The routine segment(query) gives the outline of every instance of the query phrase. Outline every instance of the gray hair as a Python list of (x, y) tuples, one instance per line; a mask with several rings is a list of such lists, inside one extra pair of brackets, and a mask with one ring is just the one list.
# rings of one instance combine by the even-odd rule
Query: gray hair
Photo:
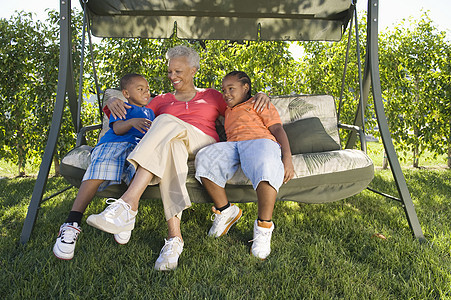
[(197, 52), (193, 49), (189, 47), (181, 45), (179, 45), (169, 49), (166, 54), (166, 58), (169, 60), (173, 58), (180, 57), (185, 57), (187, 58), (190, 65), (198, 70), (200, 69), (200, 58)]

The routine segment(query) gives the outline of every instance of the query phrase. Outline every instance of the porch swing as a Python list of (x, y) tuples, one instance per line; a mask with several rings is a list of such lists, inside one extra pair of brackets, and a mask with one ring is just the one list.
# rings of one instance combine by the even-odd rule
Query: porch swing
[[(425, 240), (392, 142), (383, 106), (378, 65), (378, 0), (368, 0), (367, 23), (367, 38), (365, 68), (362, 77), (358, 36), (358, 24), (355, 0), (307, 0), (269, 1), (243, 0), (238, 3), (230, 1), (217, 2), (208, 0), (193, 1), (183, 0), (146, 0), (142, 1), (124, 0), (81, 0), (88, 37), (92, 34), (99, 37), (122, 38), (169, 38), (175, 33), (180, 39), (215, 40), (261, 40), (312, 41), (316, 40), (339, 41), (349, 26), (348, 47), (346, 54), (345, 71), (348, 58), (352, 24), (355, 20), (359, 71), (360, 97), (353, 126), (339, 123), (342, 95), (339, 100), (338, 113), (332, 95), (302, 95), (272, 96), (271, 100), (278, 110), (291, 144), (296, 177), (280, 188), (277, 200), (310, 203), (322, 203), (335, 201), (349, 197), (367, 189), (394, 200), (401, 202), (414, 238)], [(66, 155), (61, 164), (61, 173), (72, 186), (78, 187), (89, 163), (91, 146), (84, 145), (84, 137), (87, 131), (101, 129), (101, 124), (82, 127), (80, 116), (80, 96), (77, 101), (72, 73), (70, 22), (70, 0), (60, 0), (60, 57), (57, 96), (48, 141), (23, 227), (20, 241), (24, 244), (29, 240), (43, 196), (60, 129), (63, 110), (67, 96), (77, 134), (76, 148)], [(374, 176), (374, 164), (366, 153), (366, 137), (364, 131), (364, 112), (368, 99), (371, 85), (378, 126), (382, 140), (399, 194), (399, 198), (375, 190), (368, 187)], [(226, 186), (227, 195), (232, 202), (256, 201), (255, 191), (240, 169)], [(193, 203), (212, 202), (205, 190), (194, 178), (194, 163), (190, 160), (187, 187)], [(106, 197), (119, 197), (127, 187), (122, 184), (111, 186), (97, 195)], [(160, 198), (158, 186), (148, 186), (142, 198)], [(350, 134), (342, 150), (338, 129), (351, 130)], [(112, 88), (104, 92), (104, 102), (112, 95), (118, 95)], [(358, 137), (360, 141), (360, 149), (354, 149)], [(98, 102), (101, 110), (99, 91), (97, 87)], [(345, 74), (343, 74), (342, 92), (344, 87)]]

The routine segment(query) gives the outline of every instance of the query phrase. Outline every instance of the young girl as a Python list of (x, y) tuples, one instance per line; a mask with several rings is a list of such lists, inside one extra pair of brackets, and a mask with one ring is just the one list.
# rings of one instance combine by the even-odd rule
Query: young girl
[(222, 93), (228, 107), (225, 113), (225, 128), (227, 141), (210, 145), (200, 150), (196, 156), (196, 178), (203, 184), (214, 203), (213, 211), (215, 217), (208, 235), (218, 237), (226, 234), (232, 225), (238, 221), (242, 214), (241, 208), (229, 203), (224, 188), (226, 183), (234, 174), (240, 164), (244, 173), (251, 181), (257, 193), (258, 203), (258, 218), (254, 221), (253, 242), (250, 252), (257, 258), (264, 259), (269, 255), (271, 250), (270, 245), (271, 237), (274, 226), (272, 219), (273, 210), (278, 190), (282, 183), (289, 181), (294, 176), (294, 170), (288, 138), (283, 128), (278, 112), (272, 104), (261, 112), (257, 112), (253, 107), (251, 91), (251, 81), (246, 73), (239, 71), (233, 71), (225, 76), (222, 82)]

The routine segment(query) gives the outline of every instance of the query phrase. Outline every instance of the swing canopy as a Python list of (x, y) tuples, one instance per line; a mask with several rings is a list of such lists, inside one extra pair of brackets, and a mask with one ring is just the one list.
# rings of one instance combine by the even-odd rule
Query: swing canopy
[(221, 1), (203, 0), (90, 0), (86, 3), (91, 23), (91, 30), (93, 35), (100, 37), (140, 38), (169, 38), (176, 32), (177, 37), (183, 39), (201, 39), (256, 40), (312, 41), (314, 40), (339, 41), (351, 17), (354, 5), (351, 0), (290, 0), (286, 1), (260, 0)]

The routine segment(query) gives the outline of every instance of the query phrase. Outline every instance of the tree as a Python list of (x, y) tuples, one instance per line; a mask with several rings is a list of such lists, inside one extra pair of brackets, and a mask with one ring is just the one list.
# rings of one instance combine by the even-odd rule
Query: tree
[(420, 20), (414, 20), (410, 19), (410, 23), (403, 22), (391, 31), (382, 35), (380, 51), (380, 65), (382, 86), (384, 87), (383, 96), (387, 101), (387, 114), (396, 147), (404, 152), (408, 151), (412, 152), (414, 167), (419, 167), (419, 159), (424, 150), (428, 149), (438, 154), (444, 153), (445, 149), (449, 149), (450, 115), (449, 110), (449, 73), (445, 73), (449, 65), (449, 58), (447, 61), (447, 50), (449, 56), (449, 43), (445, 42), (446, 32), (439, 32), (425, 12)]
[(238, 70), (246, 72), (251, 77), (253, 93), (260, 91), (281, 95), (295, 92), (295, 77), (291, 75), (295, 73), (296, 69), (295, 62), (288, 50), (288, 44), (285, 42), (265, 42), (243, 41), (239, 42), (233, 41), (206, 41), (204, 49), (200, 51), (201, 59), (201, 70), (199, 73), (197, 81), (202, 86), (214, 87), (220, 89), (222, 79), (229, 71)]
[[(10, 18), (10, 20), (0, 19), (0, 125), (0, 153), (2, 158), (17, 164), (19, 176), (25, 175), (25, 165), (29, 162), (40, 160), (46, 145), (48, 131), (51, 125), (51, 120), (56, 96), (59, 58), (58, 15), (55, 11), (50, 11), (46, 22), (34, 21), (31, 13), (18, 13)], [(69, 110), (66, 106), (64, 114), (60, 137), (55, 157), (56, 166), (61, 153), (66, 152), (75, 145), (75, 136)], [(76, 63), (80, 61), (80, 45), (77, 33), (81, 27), (81, 13), (73, 12), (74, 25), (72, 29), (74, 38), (73, 49), (75, 53)], [(76, 68), (74, 76), (77, 76), (78, 70)], [(86, 118), (91, 118), (89, 114)]]
[[(304, 42), (299, 44), (304, 48), (304, 56), (301, 61), (302, 78), (300, 81), (300, 90), (305, 93), (312, 94), (325, 94), (332, 95), (337, 101), (337, 107), (338, 109), (341, 90), (348, 39), (344, 36), (339, 42)], [(346, 75), (344, 82), (343, 99), (340, 110), (340, 122), (353, 125), (360, 97), (358, 71), (358, 66), (355, 35), (355, 26), (352, 26), (351, 40)], [(363, 17), (359, 22), (359, 31), (360, 59), (363, 67), (364, 62), (366, 41), (366, 25), (365, 20)], [(369, 95), (368, 105), (365, 110), (366, 126), (365, 131), (375, 133), (371, 129), (376, 124), (373, 116), (374, 112), (372, 108), (372, 95)], [(346, 137), (342, 135), (342, 140)]]
[(256, 42), (244, 41), (240, 42), (222, 41), (200, 41), (182, 40), (175, 38), (165, 40), (131, 39), (103, 39), (98, 48), (97, 56), (100, 60), (99, 69), (100, 78), (103, 88), (118, 87), (118, 79), (126, 73), (131, 72), (141, 73), (148, 79), (152, 91), (157, 94), (172, 91), (172, 86), (167, 79), (165, 54), (169, 48), (179, 44), (184, 44), (197, 50), (201, 58), (201, 67), (196, 77), (195, 82), (198, 87), (207, 87), (220, 88), (221, 80), (226, 73), (233, 70), (241, 70), (247, 72), (253, 81), (254, 91), (267, 91), (280, 94), (293, 92), (295, 78), (290, 76), (295, 68), (294, 60), (289, 53), (287, 42)]
[(0, 18), (0, 95), (1, 99), (0, 120), (2, 124), (1, 137), (1, 146), (0, 151), (3, 158), (16, 163), (19, 169), (19, 175), (24, 175), (24, 169), (27, 161), (41, 152), (42, 141), (47, 137), (43, 135), (42, 129), (48, 122), (47, 114), (52, 107), (50, 98), (55, 95), (56, 87), (58, 52), (57, 37), (51, 27), (41, 22), (34, 23), (31, 14), (19, 13), (8, 21)]

